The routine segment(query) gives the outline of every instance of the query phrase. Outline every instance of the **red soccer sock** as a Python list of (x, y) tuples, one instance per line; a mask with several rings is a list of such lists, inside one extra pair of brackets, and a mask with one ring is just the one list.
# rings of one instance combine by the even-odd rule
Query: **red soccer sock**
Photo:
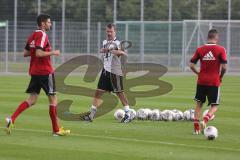
[(52, 122), (52, 126), (53, 132), (58, 132), (59, 131), (59, 127), (57, 117), (57, 110), (56, 109), (57, 107), (53, 105), (50, 105), (49, 108), (49, 114)]
[(203, 120), (206, 124), (209, 120), (210, 118), (211, 120), (211, 116), (208, 114), (204, 116)]
[(20, 114), (29, 107), (29, 106), (28, 102), (25, 101), (21, 103), (11, 117), (11, 119), (13, 124), (15, 120), (19, 115)]
[(193, 121), (194, 125), (194, 129), (195, 131), (199, 131), (200, 130), (199, 121), (198, 119), (194, 119)]

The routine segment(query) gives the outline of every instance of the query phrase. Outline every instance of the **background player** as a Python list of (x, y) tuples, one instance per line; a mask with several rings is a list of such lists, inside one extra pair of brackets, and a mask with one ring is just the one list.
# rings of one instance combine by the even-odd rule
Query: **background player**
[[(122, 103), (123, 107), (124, 105), (125, 116), (122, 121), (122, 122), (127, 123), (131, 121), (129, 113), (129, 106), (128, 101), (124, 93), (123, 86), (123, 75), (121, 65), (121, 56), (126, 55), (128, 54), (125, 51), (121, 50), (120, 43), (120, 42), (116, 37), (116, 28), (115, 24), (108, 24), (106, 27), (106, 40), (103, 41), (103, 47), (100, 52), (103, 54), (103, 59), (104, 67), (103, 69), (99, 80), (97, 89), (95, 93), (92, 105), (90, 109), (90, 115), (85, 116), (85, 120), (90, 121), (92, 121), (97, 111), (97, 107), (101, 106), (100, 105), (101, 100), (100, 99), (103, 94), (107, 91), (116, 93)], [(111, 46), (116, 46), (116, 48), (111, 48), (114, 50), (110, 50)]]
[[(227, 56), (225, 48), (217, 44), (219, 37), (218, 33), (216, 29), (211, 29), (208, 33), (208, 43), (198, 48), (197, 49), (190, 61), (190, 67), (192, 71), (198, 75), (197, 87), (195, 99), (196, 103), (194, 123), (194, 134), (200, 134), (206, 126), (207, 123), (217, 110), (217, 106), (219, 105), (220, 95), (220, 85), (227, 68)], [(206, 116), (205, 115), (199, 125), (199, 120), (201, 111), (203, 104), (206, 100), (206, 96), (208, 99), (208, 105), (212, 105), (210, 109)], [(200, 59), (200, 72), (195, 68), (195, 64), (199, 61)]]
[(19, 105), (15, 112), (11, 116), (6, 118), (6, 130), (9, 135), (14, 123), (17, 117), (25, 110), (31, 106), (35, 104), (38, 98), (41, 88), (43, 89), (48, 97), (49, 101), (49, 113), (52, 123), (53, 136), (62, 136), (70, 133), (70, 130), (64, 130), (63, 128), (59, 128), (57, 117), (57, 100), (55, 86), (54, 71), (51, 62), (50, 56), (54, 55), (57, 56), (60, 54), (60, 50), (51, 51), (51, 46), (49, 42), (48, 36), (46, 33), (46, 31), (50, 30), (51, 24), (50, 16), (45, 14), (40, 14), (37, 18), (38, 29), (33, 32), (29, 37), (26, 44), (24, 51), (24, 57), (31, 56), (30, 62), (29, 73), (31, 75), (31, 79), (28, 87), (25, 93), (29, 93), (29, 97)]

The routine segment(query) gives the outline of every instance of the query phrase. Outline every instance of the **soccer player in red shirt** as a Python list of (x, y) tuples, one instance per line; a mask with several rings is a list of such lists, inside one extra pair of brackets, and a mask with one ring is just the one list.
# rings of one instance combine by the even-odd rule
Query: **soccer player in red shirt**
[(17, 117), (25, 110), (36, 103), (41, 89), (43, 89), (48, 97), (49, 101), (49, 113), (52, 123), (53, 136), (61, 136), (69, 134), (71, 130), (65, 130), (61, 127), (60, 129), (57, 118), (57, 100), (55, 86), (54, 71), (51, 62), (50, 56), (57, 56), (60, 54), (60, 50), (51, 51), (51, 46), (49, 42), (48, 36), (46, 33), (46, 31), (50, 30), (51, 24), (50, 16), (45, 14), (40, 14), (37, 18), (38, 29), (33, 32), (29, 37), (26, 44), (24, 51), (24, 57), (31, 56), (30, 61), (29, 74), (31, 78), (29, 85), (25, 93), (29, 93), (29, 97), (19, 105), (15, 112), (11, 116), (6, 118), (6, 130), (9, 135), (14, 123)]
[[(219, 37), (218, 33), (216, 29), (211, 29), (208, 33), (208, 40), (207, 44), (199, 47), (195, 52), (193, 56), (190, 61), (190, 67), (193, 72), (198, 75), (197, 87), (196, 92), (195, 99), (196, 103), (194, 123), (194, 134), (200, 134), (205, 128), (207, 123), (211, 118), (217, 110), (217, 106), (219, 105), (220, 95), (220, 85), (223, 77), (227, 69), (227, 56), (225, 48), (217, 44)], [(208, 100), (208, 105), (212, 105), (208, 112), (203, 118), (203, 121), (199, 122), (201, 111), (203, 104), (206, 100), (206, 96)], [(200, 59), (200, 72), (195, 68), (195, 64), (199, 61)]]

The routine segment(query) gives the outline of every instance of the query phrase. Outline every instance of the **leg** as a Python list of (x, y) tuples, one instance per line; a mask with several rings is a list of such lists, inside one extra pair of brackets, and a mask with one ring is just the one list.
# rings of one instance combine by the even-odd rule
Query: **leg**
[(130, 114), (129, 109), (130, 109), (127, 98), (124, 93), (125, 92), (118, 92), (116, 93), (122, 103), (122, 104), (124, 107), (125, 115), (123, 119), (122, 118), (122, 122), (127, 123), (131, 122), (132, 120), (130, 116)]
[(194, 116), (194, 122), (193, 120), (194, 126), (194, 133), (196, 134), (200, 134), (200, 128), (199, 121), (201, 114), (202, 104), (203, 106), (202, 102), (197, 102), (196, 104)]
[(101, 99), (100, 99), (105, 92), (104, 90), (98, 89), (95, 91), (95, 93), (92, 105), (90, 109), (90, 113), (89, 116), (88, 116), (84, 119), (91, 122), (94, 118), (97, 111), (97, 108), (101, 105), (102, 101)]
[(128, 100), (124, 93), (125, 92), (119, 92), (115, 94), (119, 97), (119, 98), (121, 102), (124, 107), (125, 112), (127, 113), (128, 112), (130, 108), (128, 102)]
[(52, 124), (53, 136), (64, 136), (70, 134), (70, 130), (64, 130), (64, 129), (59, 127), (59, 125), (57, 117), (57, 99), (55, 87), (55, 79), (54, 74), (49, 74), (48, 76), (44, 76), (40, 77), (40, 82), (41, 86), (45, 92), (48, 97), (49, 101), (49, 113), (51, 120)]
[(100, 106), (102, 102), (102, 100), (100, 99), (102, 96), (106, 91), (99, 89), (98, 88), (95, 92), (94, 98), (92, 104), (92, 106), (95, 106), (96, 108)]
[(219, 105), (212, 104), (210, 109), (207, 114), (207, 116), (206, 114), (203, 118), (203, 120), (205, 123), (209, 123), (208, 122), (215, 113), (216, 112), (218, 108), (216, 107)]
[(6, 120), (6, 130), (7, 134), (11, 134), (11, 130), (16, 119), (22, 112), (28, 108), (36, 103), (38, 96), (39, 95), (35, 93), (31, 93), (28, 99), (27, 99), (20, 104), (16, 110), (9, 119), (9, 117), (8, 117), (4, 120)]
[(199, 134), (201, 133), (200, 125), (199, 121), (201, 116), (201, 112), (203, 104), (206, 100), (206, 86), (197, 85), (196, 94), (194, 100), (195, 98), (196, 104), (195, 110), (193, 124), (194, 122), (194, 134), (198, 135)]
[(206, 125), (208, 122), (212, 117), (217, 110), (218, 109), (217, 107), (220, 103), (219, 104), (220, 100), (220, 88), (216, 86), (211, 86), (210, 88), (209, 86), (208, 92), (208, 96), (207, 94), (209, 105), (210, 103), (211, 107), (208, 112), (206, 116), (203, 117), (203, 120)]
[(119, 97), (119, 98), (123, 106), (129, 106), (127, 98), (124, 93), (125, 92), (119, 92), (115, 94)]
[(31, 106), (35, 104), (38, 98), (38, 94), (36, 93), (30, 93), (29, 97), (18, 106), (18, 107), (11, 117), (12, 123), (14, 123), (17, 117), (25, 110)]
[(57, 96), (55, 95), (50, 95), (48, 96), (49, 102), (49, 113), (52, 123), (52, 128), (54, 133), (59, 132), (59, 126), (57, 118)]
[(41, 87), (39, 86), (38, 79), (36, 76), (31, 76), (31, 78), (30, 82), (26, 91), (26, 93), (29, 93), (29, 98), (28, 98), (19, 105), (17, 109), (11, 117), (12, 124), (15, 120), (19, 115), (21, 113), (30, 106), (35, 104), (38, 98), (39, 92), (40, 94)]

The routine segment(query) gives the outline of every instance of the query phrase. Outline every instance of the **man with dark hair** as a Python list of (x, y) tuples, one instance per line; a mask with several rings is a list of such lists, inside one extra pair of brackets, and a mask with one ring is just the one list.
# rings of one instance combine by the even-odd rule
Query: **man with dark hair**
[[(225, 48), (217, 44), (219, 37), (218, 33), (216, 29), (211, 29), (208, 33), (208, 43), (198, 48), (197, 49), (194, 54), (190, 61), (190, 67), (193, 72), (198, 75), (197, 87), (196, 92), (195, 98), (196, 104), (194, 120), (194, 134), (200, 134), (204, 129), (209, 120), (214, 114), (217, 111), (220, 100), (220, 85), (227, 68), (227, 56)], [(203, 118), (202, 122), (199, 121), (200, 117), (201, 110), (204, 102), (206, 101), (206, 96), (208, 100), (208, 105), (212, 105), (208, 112)], [(195, 64), (199, 61), (200, 59), (200, 72), (195, 68)]]
[(37, 18), (38, 29), (33, 32), (29, 37), (26, 44), (24, 51), (24, 57), (30, 56), (30, 61), (29, 74), (31, 77), (31, 79), (28, 87), (25, 93), (29, 93), (29, 97), (19, 105), (15, 112), (11, 116), (6, 118), (6, 130), (9, 135), (14, 123), (17, 117), (25, 110), (36, 103), (41, 90), (42, 88), (48, 97), (49, 101), (49, 113), (52, 123), (53, 136), (63, 136), (69, 134), (71, 130), (65, 130), (59, 127), (57, 116), (57, 100), (55, 86), (54, 71), (51, 62), (50, 56), (57, 56), (60, 54), (60, 50), (51, 51), (51, 46), (49, 42), (48, 36), (45, 32), (50, 30), (51, 24), (50, 16), (45, 14), (40, 14)]
[(125, 116), (122, 121), (123, 123), (127, 123), (131, 121), (129, 111), (130, 109), (127, 98), (124, 93), (123, 86), (123, 75), (121, 65), (121, 56), (126, 55), (128, 54), (125, 51), (121, 50), (120, 42), (116, 37), (116, 28), (115, 24), (108, 24), (105, 29), (106, 33), (106, 40), (103, 41), (103, 47), (100, 51), (103, 55), (103, 62), (104, 66), (99, 80), (97, 89), (95, 93), (92, 105), (90, 109), (90, 114), (86, 116), (85, 115), (85, 120), (88, 121), (92, 122), (93, 119), (95, 115), (100, 104), (100, 99), (101, 97), (106, 91), (116, 93), (122, 103), (123, 107), (124, 105)]

